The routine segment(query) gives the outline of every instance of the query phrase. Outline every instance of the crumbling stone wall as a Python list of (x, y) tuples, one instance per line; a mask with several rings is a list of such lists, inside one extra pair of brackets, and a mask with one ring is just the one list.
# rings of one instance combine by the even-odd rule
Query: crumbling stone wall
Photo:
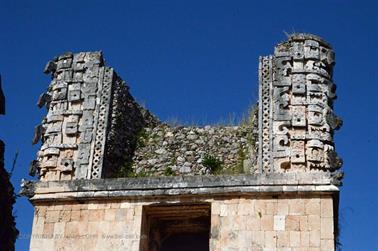
[(117, 76), (115, 82), (115, 88), (113, 93), (112, 106), (112, 111), (109, 120), (110, 127), (106, 139), (106, 144), (104, 162), (104, 172), (103, 177), (116, 177), (120, 175), (120, 167), (132, 161), (132, 157), (137, 146), (138, 134), (144, 127), (153, 127), (160, 124), (159, 120), (148, 111), (139, 105), (130, 94), (128, 86)]
[(256, 148), (257, 122), (255, 109), (251, 115), (251, 120), (240, 126), (230, 127), (223, 126), (191, 127), (175, 127), (162, 123), (153, 115), (137, 103), (131, 95), (128, 87), (112, 68), (106, 66), (101, 52), (84, 52), (76, 54), (67, 53), (55, 58), (46, 65), (45, 72), (52, 74), (52, 80), (47, 91), (41, 95), (38, 103), (38, 107), (47, 106), (48, 113), (42, 124), (37, 126), (33, 143), (37, 143), (41, 138), (42, 146), (31, 166), (31, 174), (38, 174), (42, 180), (94, 179), (99, 178), (190, 174), (188, 175), (213, 174), (226, 174), (253, 173), (256, 168)]
[[(211, 206), (211, 216), (209, 246), (211, 251), (224, 250), (334, 250), (338, 232), (338, 179), (342, 177), (334, 174), (341, 164), (334, 151), (333, 132), (340, 127), (341, 121), (333, 112), (333, 101), (335, 97), (335, 87), (332, 81), (332, 70), (334, 63), (334, 55), (331, 46), (319, 37), (307, 34), (294, 34), (275, 48), (274, 55), (260, 58), (258, 111), (251, 113), (249, 122), (236, 126), (169, 126), (161, 122), (135, 102), (121, 79), (115, 74), (113, 69), (105, 66), (101, 53), (91, 52), (74, 54), (68, 53), (54, 59), (45, 70), (54, 76), (51, 85), (39, 104), (47, 104), (48, 114), (36, 134), (36, 140), (41, 136), (43, 144), (33, 168), (38, 171), (42, 181), (23, 183), (23, 191), (36, 206), (30, 250), (139, 250), (158, 238), (142, 235), (144, 208), (154, 205), (191, 205), (206, 204)], [(146, 226), (153, 232), (155, 226)], [(135, 179), (143, 176), (159, 176)]]
[(254, 169), (252, 163), (256, 160), (254, 152), (255, 150), (255, 141), (252, 128), (248, 124), (240, 126), (216, 126), (194, 127), (171, 127), (166, 125), (162, 125), (152, 128), (145, 128), (138, 133), (137, 147), (133, 157), (132, 167), (133, 172), (136, 176), (171, 175), (189, 175), (224, 174), (231, 174), (254, 173)]
[(220, 174), (302, 172), (336, 173), (342, 162), (336, 155), (333, 139), (334, 131), (341, 126), (341, 120), (333, 113), (333, 102), (336, 97), (335, 85), (332, 81), (333, 67), (335, 63), (333, 50), (327, 42), (316, 36), (308, 34), (292, 34), (287, 41), (277, 44), (273, 55), (260, 58), (258, 111), (251, 114), (249, 123), (234, 127), (218, 126), (196, 127), (178, 127), (165, 125), (135, 101), (124, 82), (110, 67), (106, 67), (101, 52), (66, 53), (49, 62), (45, 71), (52, 74), (53, 79), (46, 93), (41, 96), (39, 106), (47, 105), (48, 114), (36, 131), (35, 143), (41, 137), (43, 144), (37, 158), (33, 163), (32, 170), (36, 170), (43, 180), (88, 179), (166, 175), (203, 175)]

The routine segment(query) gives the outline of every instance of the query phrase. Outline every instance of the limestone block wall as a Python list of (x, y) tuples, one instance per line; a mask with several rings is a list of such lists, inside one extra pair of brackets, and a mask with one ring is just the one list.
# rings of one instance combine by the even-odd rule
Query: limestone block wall
[(308, 250), (318, 250), (327, 251), (334, 250), (333, 207), (333, 202), (331, 197), (313, 197), (289, 197), (267, 198), (238, 198), (212, 202), (211, 217), (211, 236), (210, 251), (227, 250), (236, 250), (255, 251), (266, 250), (272, 251), (279, 250), (291, 251)]
[[(334, 250), (333, 208), (333, 200), (331, 196), (322, 195), (306, 196), (282, 196), (277, 197), (245, 196), (201, 199), (205, 202), (211, 203), (211, 230), (209, 242), (209, 250), (214, 251), (248, 250), (253, 251), (267, 250), (272, 251), (278, 250), (293, 251), (299, 250), (326, 251)], [(112, 200), (103, 202), (96, 201), (56, 203), (45, 203), (35, 205), (35, 214), (33, 226), (33, 232), (30, 251), (71, 250), (126, 250), (139, 251), (141, 238), (147, 238), (141, 234), (143, 206), (157, 203), (159, 201), (144, 201)], [(181, 203), (181, 198), (176, 198), (170, 203)], [(185, 202), (191, 201), (186, 198)]]
[(65, 203), (61, 204), (53, 203), (40, 205), (36, 205), (35, 210), (30, 251), (53, 250), (59, 251), (72, 250), (100, 251), (101, 250), (139, 250), (141, 221), (142, 217), (142, 204), (117, 201), (103, 202), (89, 201), (84, 203)]

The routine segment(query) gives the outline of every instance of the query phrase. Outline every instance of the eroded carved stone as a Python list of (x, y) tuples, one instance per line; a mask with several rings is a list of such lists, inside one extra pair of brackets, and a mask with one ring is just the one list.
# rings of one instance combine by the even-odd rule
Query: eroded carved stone
[[(150, 175), (174, 174), (206, 174), (210, 172), (202, 164), (204, 157), (211, 149), (217, 159), (231, 170), (242, 170), (248, 173), (299, 172), (313, 172), (326, 171), (333, 172), (340, 167), (341, 163), (335, 152), (332, 133), (341, 126), (341, 120), (333, 113), (333, 101), (336, 97), (336, 87), (332, 81), (332, 71), (334, 63), (334, 54), (330, 45), (318, 37), (306, 34), (293, 34), (288, 40), (276, 46), (274, 55), (260, 58), (259, 75), (259, 110), (253, 114), (253, 126), (242, 126), (234, 131), (230, 129), (210, 128), (171, 127), (161, 123), (134, 100), (124, 82), (113, 69), (104, 65), (104, 61), (100, 52), (65, 53), (47, 64), (45, 71), (52, 74), (53, 78), (46, 93), (41, 95), (37, 105), (48, 107), (48, 114), (36, 131), (33, 143), (41, 139), (42, 143), (36, 162), (33, 162), (32, 170), (38, 170), (42, 180), (95, 179), (133, 174), (146, 173)], [(256, 164), (256, 151), (258, 151), (258, 163)], [(155, 140), (148, 140), (143, 137), (152, 138)]]
[[(287, 41), (281, 43), (276, 46), (274, 55), (270, 57), (264, 57), (260, 62), (260, 77), (259, 86), (260, 90), (259, 107), (260, 112), (259, 135), (260, 144), (259, 161), (262, 172), (309, 171), (334, 171), (342, 165), (334, 150), (333, 131), (339, 128), (342, 122), (332, 111), (333, 101), (336, 97), (335, 92), (336, 88), (332, 81), (334, 61), (334, 53), (330, 45), (322, 39), (316, 36), (308, 34), (294, 34), (289, 37)], [(269, 63), (264, 63), (264, 59), (269, 59)], [(268, 166), (274, 166), (272, 171)]]
[[(68, 52), (47, 63), (44, 72), (51, 74), (53, 78), (46, 93), (41, 94), (37, 104), (39, 107), (46, 106), (48, 110), (47, 116), (43, 119), (42, 124), (35, 128), (34, 144), (42, 138), (42, 145), (36, 160), (31, 163), (31, 174), (39, 173), (41, 180), (50, 180), (100, 178), (111, 175), (114, 171), (113, 169), (121, 167), (127, 157), (130, 135), (136, 135), (136, 131), (128, 134), (128, 128), (135, 130), (146, 124), (142, 110), (128, 93), (128, 89), (125, 84), (116, 74), (112, 68), (105, 66), (101, 52), (82, 52), (75, 54)], [(124, 123), (127, 116), (129, 123)]]

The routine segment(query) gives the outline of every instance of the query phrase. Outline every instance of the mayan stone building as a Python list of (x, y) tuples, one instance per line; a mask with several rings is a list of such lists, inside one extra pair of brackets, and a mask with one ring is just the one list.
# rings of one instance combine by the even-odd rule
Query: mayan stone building
[(39, 177), (39, 182), (23, 182), (23, 193), (29, 197), (35, 209), (30, 250), (121, 250), (144, 251), (195, 250), (199, 251), (264, 250), (335, 250), (338, 233), (338, 205), (341, 161), (334, 151), (333, 132), (341, 126), (341, 121), (333, 112), (333, 101), (336, 97), (332, 74), (335, 62), (332, 47), (321, 38), (308, 34), (294, 34), (275, 47), (273, 55), (261, 57), (259, 67), (259, 100), (246, 119), (237, 126), (173, 126), (162, 122), (136, 102), (130, 94), (128, 87), (111, 67), (106, 66), (101, 52), (66, 53), (47, 63), (45, 71), (53, 77), (46, 92), (40, 96), (38, 107), (47, 106), (48, 113), (35, 131), (34, 143), (42, 142), (40, 150), (31, 165), (30, 173)]

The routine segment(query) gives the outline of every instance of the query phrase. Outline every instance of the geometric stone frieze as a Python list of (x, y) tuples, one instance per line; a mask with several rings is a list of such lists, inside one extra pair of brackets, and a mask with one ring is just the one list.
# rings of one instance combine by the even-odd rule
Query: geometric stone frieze
[(336, 97), (335, 92), (335, 85), (332, 80), (333, 68), (335, 63), (333, 50), (329, 44), (319, 37), (308, 34), (293, 34), (285, 41), (276, 46), (274, 55), (260, 58), (259, 79), (259, 148), (259, 164), (262, 172), (282, 172), (299, 171), (308, 172), (327, 171), (332, 172), (341, 167), (341, 161), (337, 156), (334, 149), (333, 132), (341, 126), (341, 121), (333, 112), (333, 102)]
[(82, 52), (74, 54), (67, 53), (55, 58), (46, 65), (44, 72), (52, 75), (52, 80), (47, 91), (40, 96), (37, 104), (40, 108), (45, 105), (48, 111), (47, 115), (42, 121), (41, 125), (35, 127), (34, 144), (41, 138), (42, 144), (36, 160), (31, 163), (31, 175), (38, 174), (43, 181), (50, 180), (95, 179), (114, 176), (116, 169), (122, 167), (132, 150), (134, 139), (129, 135), (136, 135), (140, 128), (145, 126), (144, 114), (129, 93), (126, 85), (117, 75), (113, 69), (104, 65), (103, 57), (101, 52)]

